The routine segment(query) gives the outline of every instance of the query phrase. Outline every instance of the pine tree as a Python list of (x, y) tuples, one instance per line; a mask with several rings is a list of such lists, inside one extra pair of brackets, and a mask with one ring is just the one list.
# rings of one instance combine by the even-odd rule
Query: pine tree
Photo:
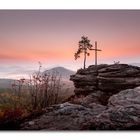
[(91, 54), (87, 51), (90, 50), (91, 50), (93, 46), (92, 45), (91, 43), (90, 45), (90, 39), (89, 41), (88, 37), (82, 36), (81, 39), (78, 44), (78, 49), (74, 56), (76, 61), (80, 56), (81, 53), (84, 53), (84, 70), (86, 66), (86, 57), (90, 55)]

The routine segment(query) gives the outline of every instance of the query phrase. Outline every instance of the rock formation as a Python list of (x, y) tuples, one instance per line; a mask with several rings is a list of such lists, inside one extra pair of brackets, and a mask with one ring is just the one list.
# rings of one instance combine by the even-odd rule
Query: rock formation
[(82, 130), (84, 129), (84, 125), (86, 125), (89, 120), (95, 116), (99, 114), (104, 110), (106, 109), (106, 107), (101, 105), (96, 105), (96, 104), (92, 107), (88, 108), (81, 105), (73, 104), (67, 102), (62, 104), (56, 105), (46, 108), (46, 113), (43, 115), (33, 120), (27, 122), (21, 125), (21, 129), (24, 130)]
[(118, 94), (114, 95), (111, 97), (109, 99), (107, 107), (108, 109), (104, 111), (100, 114), (95, 117), (91, 122), (89, 120), (87, 127), (87, 129), (106, 130), (140, 130), (140, 87), (133, 89), (129, 89), (122, 91)]
[(140, 67), (133, 66), (125, 64), (115, 64), (111, 65), (101, 64), (103, 65), (98, 65), (97, 67), (93, 65), (94, 66), (90, 66), (87, 68), (78, 70), (76, 74), (71, 76), (70, 79), (71, 80), (74, 82), (75, 88), (75, 93), (77, 96), (82, 95), (86, 95), (84, 96), (91, 94), (99, 92), (98, 93), (97, 101), (98, 100), (100, 100), (102, 104), (107, 104), (107, 101), (110, 96), (119, 92), (122, 90), (132, 88), (136, 88), (134, 87), (140, 86)]
[(46, 108), (46, 113), (43, 115), (33, 120), (26, 122), (25, 123), (21, 125), (21, 129), (24, 130), (136, 130), (140, 130), (140, 87), (138, 87), (134, 89), (129, 89), (122, 91), (119, 93), (110, 97), (107, 106), (105, 106), (98, 104), (94, 103), (90, 103), (88, 107), (86, 107), (83, 105), (73, 104), (69, 103), (65, 103)]
[(140, 67), (131, 66), (124, 64), (115, 64), (113, 65), (107, 65), (89, 66), (86, 70), (81, 69), (77, 71), (76, 75), (72, 75), (70, 79), (74, 82), (75, 88), (75, 96), (68, 102), (61, 104), (51, 106), (46, 108), (44, 115), (42, 115), (32, 120), (25, 122), (21, 125), (21, 130), (131, 130), (136, 129), (140, 130)]

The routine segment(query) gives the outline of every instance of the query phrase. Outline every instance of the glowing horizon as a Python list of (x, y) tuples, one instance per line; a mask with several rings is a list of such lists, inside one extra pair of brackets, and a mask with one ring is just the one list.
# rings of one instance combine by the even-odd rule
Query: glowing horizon
[[(140, 27), (139, 29), (140, 21), (140, 10), (37, 10), (14, 10), (1, 10), (0, 13), (0, 54), (0, 66), (13, 65), (24, 65), (28, 67), (29, 65), (33, 68), (33, 64), (39, 61), (43, 63), (45, 67), (62, 66), (74, 70), (83, 66), (83, 59), (82, 54), (80, 59), (76, 61), (74, 59), (74, 54), (78, 47), (78, 42), (81, 38), (82, 35), (88, 36), (92, 44), (96, 41), (98, 42), (98, 47), (103, 51), (98, 53), (99, 63), (113, 63), (113, 61), (120, 61), (123, 63), (138, 63), (140, 59)], [(94, 64), (94, 52), (90, 52), (91, 56), (87, 58), (87, 66), (93, 64)]]

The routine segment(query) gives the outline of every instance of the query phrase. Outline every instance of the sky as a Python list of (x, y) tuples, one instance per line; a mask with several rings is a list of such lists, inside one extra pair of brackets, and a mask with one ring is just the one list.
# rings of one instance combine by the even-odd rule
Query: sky
[[(74, 61), (74, 54), (78, 48), (78, 43), (82, 35), (86, 36), (90, 39), (92, 45), (96, 40), (98, 43), (98, 48), (102, 50), (102, 51), (98, 53), (98, 63), (112, 63), (115, 61), (119, 61), (122, 63), (140, 63), (140, 10), (0, 10), (0, 78), (13, 78), (18, 77), (25, 76), (32, 73), (33, 71), (38, 69), (38, 60), (43, 64), (43, 70), (58, 66), (62, 66), (75, 71), (83, 66), (83, 53), (78, 60)], [(91, 51), (90, 55), (87, 59), (86, 67), (93, 65), (95, 60), (93, 51)]]

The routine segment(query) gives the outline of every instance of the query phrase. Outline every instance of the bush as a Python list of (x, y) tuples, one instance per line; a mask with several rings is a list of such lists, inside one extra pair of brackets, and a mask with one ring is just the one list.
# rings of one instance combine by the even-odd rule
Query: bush
[(59, 73), (55, 72), (51, 74), (47, 73), (42, 73), (41, 70), (41, 63), (39, 66), (39, 70), (31, 75), (29, 79), (27, 79), (23, 78), (19, 80), (15, 80), (12, 84), (12, 88), (11, 91), (5, 93), (1, 93), (0, 96), (0, 129), (10, 129), (8, 128), (14, 129), (18, 129), (20, 122), (21, 121), (32, 116), (36, 116), (36, 115), (41, 113), (44, 112), (45, 108), (51, 105), (63, 102), (65, 97), (59, 96), (61, 91), (64, 94), (70, 90), (66, 89), (64, 91), (64, 85), (62, 89), (61, 77)]
[[(23, 104), (28, 106), (29, 109), (29, 106), (31, 110), (41, 109), (53, 104), (57, 104), (58, 102), (58, 97), (59, 93), (61, 90), (61, 77), (57, 72), (51, 73), (53, 74), (43, 73), (41, 71), (41, 67), (42, 67), (40, 63), (39, 64), (39, 70), (31, 75), (29, 79), (25, 79), (23, 78), (19, 80), (14, 81), (13, 85), (12, 83), (13, 94), (17, 96), (20, 103), (20, 105), (24, 105)], [(24, 102), (26, 102), (26, 105), (24, 104), (22, 100), (26, 99), (24, 98), (28, 99)]]

